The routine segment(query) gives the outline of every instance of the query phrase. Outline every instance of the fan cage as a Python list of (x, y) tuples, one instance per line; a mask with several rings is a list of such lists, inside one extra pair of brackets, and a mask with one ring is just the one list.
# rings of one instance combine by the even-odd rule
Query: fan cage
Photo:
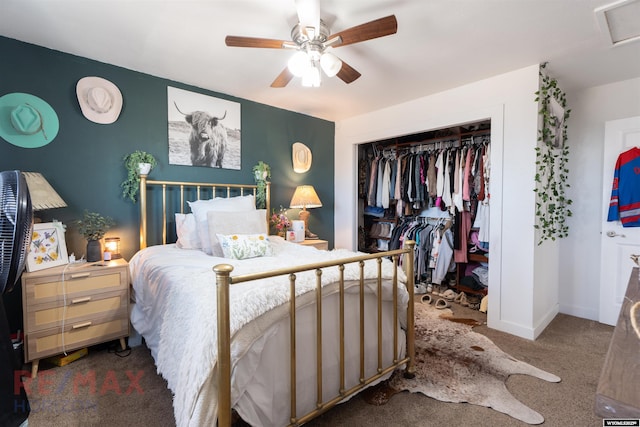
[(29, 192), (25, 178), (20, 171), (5, 171), (0, 173), (0, 292), (5, 293), (12, 290), (24, 268), (30, 243), (33, 220), (33, 212)]

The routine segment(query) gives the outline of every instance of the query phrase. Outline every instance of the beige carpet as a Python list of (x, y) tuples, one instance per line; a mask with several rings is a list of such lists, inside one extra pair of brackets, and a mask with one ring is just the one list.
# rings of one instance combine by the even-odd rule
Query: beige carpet
[[(105, 346), (90, 347), (89, 355), (65, 367), (48, 367), (43, 363), (40, 377), (30, 383), (29, 399), (34, 408), (28, 422), (31, 427), (67, 426), (72, 427), (89, 426), (168, 427), (175, 426), (171, 392), (167, 389), (166, 382), (158, 375), (149, 351), (143, 346), (135, 347), (127, 358), (116, 354)], [(596, 322), (560, 314), (554, 319), (537, 340), (531, 341), (487, 328), (486, 323), (473, 329), (488, 337), (501, 348), (514, 357), (560, 376), (563, 380), (555, 385), (527, 375), (511, 375), (506, 382), (509, 390), (517, 399), (545, 416), (544, 426), (550, 427), (602, 425), (603, 421), (593, 410), (596, 387), (613, 328)], [(449, 403), (426, 397), (418, 393), (402, 392), (393, 396), (386, 405), (374, 406), (368, 403), (362, 393), (307, 424), (308, 427), (439, 426), (446, 425), (500, 427), (526, 426), (528, 424), (496, 411), (482, 406), (460, 403)], [(457, 318), (477, 318), (481, 323), (486, 322), (486, 316), (453, 303), (452, 309)], [(95, 372), (95, 388), (85, 378)], [(30, 367), (28, 363), (24, 368), (28, 373)]]
[(472, 331), (472, 327), (463, 322), (447, 320), (454, 314), (448, 309), (440, 310), (426, 304), (416, 304), (416, 377), (408, 380), (401, 374), (395, 374), (386, 385), (391, 389), (391, 393), (383, 391), (384, 395), (406, 390), (414, 393), (418, 392), (435, 399), (446, 402), (467, 403), (488, 407), (530, 424), (540, 424), (544, 422), (544, 417), (519, 401), (508, 390), (505, 383), (509, 376), (517, 374), (529, 375), (550, 382), (560, 382), (559, 377), (516, 359), (504, 352), (485, 336)]

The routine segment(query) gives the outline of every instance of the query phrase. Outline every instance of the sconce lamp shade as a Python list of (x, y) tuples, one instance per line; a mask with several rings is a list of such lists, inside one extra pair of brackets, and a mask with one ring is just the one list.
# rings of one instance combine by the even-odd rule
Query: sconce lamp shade
[(35, 172), (22, 172), (26, 180), (30, 195), (33, 209), (35, 211), (66, 207), (67, 205), (64, 201), (47, 181), (42, 174)]
[(303, 185), (297, 187), (291, 200), (290, 205), (291, 208), (303, 208), (301, 209), (322, 207), (322, 204), (313, 186), (309, 185)]
[(110, 259), (116, 259), (121, 258), (120, 249), (120, 237), (110, 237), (105, 239), (105, 252), (110, 252)]

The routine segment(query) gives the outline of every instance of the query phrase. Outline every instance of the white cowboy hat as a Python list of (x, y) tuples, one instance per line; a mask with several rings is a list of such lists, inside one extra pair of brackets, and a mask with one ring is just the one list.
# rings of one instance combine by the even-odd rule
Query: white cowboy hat
[(77, 97), (83, 114), (88, 120), (101, 124), (109, 124), (116, 121), (120, 113), (122, 106), (122, 94), (116, 85), (105, 79), (98, 77), (84, 77), (78, 81), (76, 88)]
[(295, 142), (292, 147), (293, 170), (297, 173), (302, 173), (306, 172), (310, 169), (312, 162), (312, 154), (310, 149), (305, 145), (299, 142)]
[(24, 148), (38, 148), (48, 144), (55, 138), (59, 130), (59, 121), (55, 110), (45, 101), (37, 96), (25, 93), (10, 93), (0, 97), (0, 137), (12, 144)]

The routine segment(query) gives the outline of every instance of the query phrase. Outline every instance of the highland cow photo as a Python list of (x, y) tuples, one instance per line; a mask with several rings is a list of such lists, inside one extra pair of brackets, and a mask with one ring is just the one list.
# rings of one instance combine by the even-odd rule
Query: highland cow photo
[(239, 103), (213, 97), (172, 87), (168, 87), (167, 97), (168, 101), (168, 136), (169, 164), (209, 167), (241, 170), (241, 109)]

